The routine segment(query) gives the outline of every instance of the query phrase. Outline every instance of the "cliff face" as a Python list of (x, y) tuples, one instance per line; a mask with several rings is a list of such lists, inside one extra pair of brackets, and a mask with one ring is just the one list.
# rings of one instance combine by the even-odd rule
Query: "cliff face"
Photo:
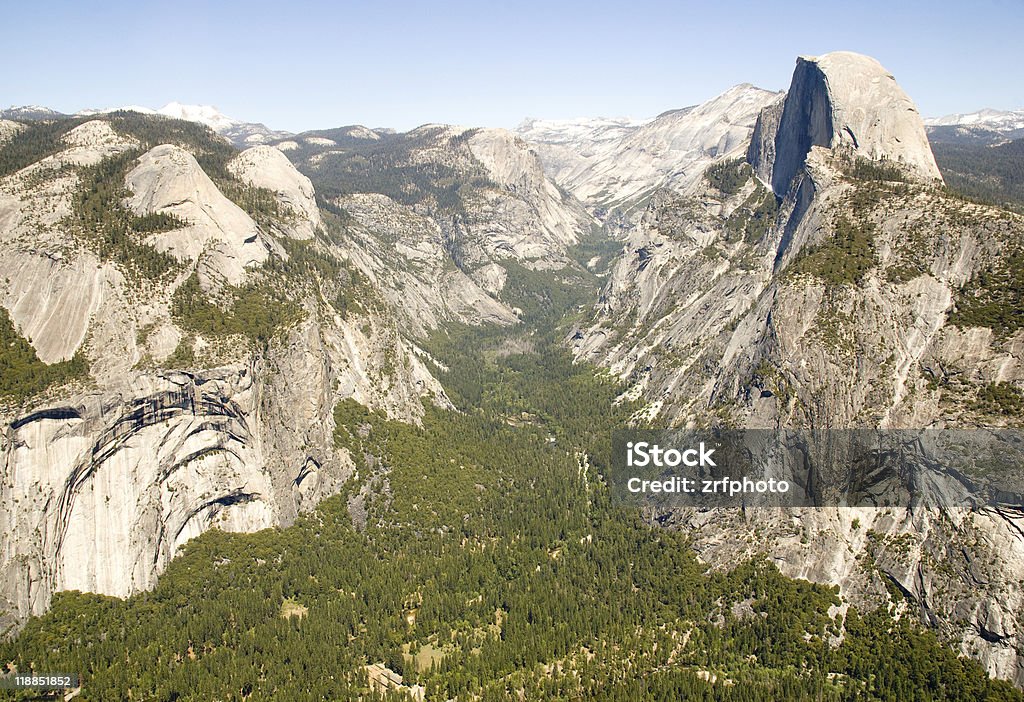
[[(620, 125), (613, 130), (581, 129), (579, 125), (565, 124), (559, 129), (534, 129), (529, 122), (521, 129), (524, 137), (531, 138), (542, 159), (549, 165), (549, 174), (563, 187), (589, 206), (602, 212), (614, 208), (626, 209), (658, 189), (684, 190), (700, 178), (705, 167), (715, 159), (736, 155), (746, 148), (751, 131), (762, 108), (779, 100), (779, 95), (747, 84), (734, 87), (702, 104), (667, 112), (645, 123)], [(575, 158), (566, 158), (567, 149), (575, 154)]]
[[(918, 115), (892, 78), (873, 59), (832, 53), (819, 59), (800, 59), (786, 101), (763, 109), (743, 161), (722, 162), (688, 190), (656, 193), (627, 235), (624, 250), (614, 264), (591, 323), (577, 329), (570, 340), (577, 356), (602, 364), (632, 384), (631, 396), (646, 399), (646, 416), (671, 425), (724, 423), (740, 427), (883, 428), (1004, 425), (1009, 419), (981, 399), (992, 386), (1017, 394), (1024, 383), (1024, 331), (990, 328), (962, 317), (965, 290), (980, 289), (983, 273), (1001, 270), (1024, 236), (1024, 218), (957, 199), (936, 188), (938, 177)], [(707, 563), (721, 567), (764, 550), (787, 575), (840, 584), (845, 600), (869, 607), (888, 601), (893, 582), (908, 599), (900, 606), (940, 629), (995, 674), (1024, 682), (1023, 637), (1018, 611), (1024, 568), (1021, 514), (1010, 506), (945, 510), (934, 506), (967, 485), (954, 478), (914, 508), (822, 509), (778, 513), (673, 513), (663, 521), (689, 530)]]
[(164, 213), (178, 217), (188, 223), (186, 227), (159, 234), (150, 239), (150, 245), (159, 251), (165, 251), (184, 261), (200, 261), (199, 269), (204, 278), (218, 278), (232, 285), (238, 285), (245, 279), (246, 269), (263, 263), (268, 257), (267, 245), (260, 238), (264, 235), (251, 217), (236, 204), (223, 195), (209, 177), (200, 167), (194, 156), (183, 148), (170, 144), (155, 146), (140, 158), (136, 167), (128, 173), (126, 183), (131, 195), (126, 204), (136, 214)]
[(904, 166), (917, 177), (924, 180), (941, 180), (917, 109), (892, 76), (873, 58), (849, 52), (833, 52), (820, 57), (799, 57), (781, 113), (774, 109), (762, 113), (751, 141), (748, 157), (756, 172), (780, 198), (785, 195), (793, 178), (803, 167), (812, 146), (845, 151), (873, 161), (889, 160)]
[(304, 240), (313, 238), (316, 230), (323, 227), (321, 215), (315, 200), (315, 191), (309, 179), (300, 174), (280, 150), (261, 145), (250, 148), (242, 152), (227, 165), (232, 173), (242, 181), (254, 186), (267, 189), (276, 194), (281, 202), (287, 209), (284, 223), (290, 236)]

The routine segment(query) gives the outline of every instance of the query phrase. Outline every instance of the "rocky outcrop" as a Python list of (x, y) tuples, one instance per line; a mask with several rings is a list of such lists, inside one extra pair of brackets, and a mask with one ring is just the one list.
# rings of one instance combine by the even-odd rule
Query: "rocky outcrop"
[(30, 339), (39, 358), (47, 364), (70, 359), (82, 346), (86, 338), (93, 315), (100, 308), (106, 288), (105, 284), (112, 271), (100, 265), (94, 257), (88, 255), (67, 259), (63, 256), (39, 251), (22, 251), (0, 250), (0, 264), (6, 272), (9, 282), (3, 297), (3, 303), (23, 335)]
[[(71, 588), (123, 597), (150, 588), (181, 544), (213, 527), (231, 531), (252, 531), (287, 523), (338, 490), (353, 470), (348, 455), (334, 447), (332, 411), (339, 398), (348, 397), (410, 422), (422, 411), (421, 396), (447, 403), (442, 389), (391, 322), (374, 317), (346, 323), (313, 307), (307, 317), (264, 353), (242, 353), (237, 361), (217, 368), (146, 371), (138, 368), (108, 379), (92, 391), (67, 393), (15, 413), (5, 410), (0, 487), (0, 628), (44, 611), (55, 591)], [(122, 323), (129, 322), (124, 308), (117, 313)]]
[[(351, 254), (354, 261), (374, 279), (393, 306), (404, 328), (422, 337), (446, 321), (473, 324), (513, 324), (519, 321), (513, 310), (493, 297), (499, 291), (481, 286), (468, 274), (452, 262), (445, 233), (437, 222), (381, 194), (357, 194), (341, 198), (337, 201), (355, 221), (356, 226), (350, 227), (347, 236), (352, 239)], [(498, 263), (483, 265), (492, 279), (500, 275), (494, 269), (504, 272)]]
[(517, 259), (540, 260), (555, 246), (565, 247), (576, 243), (585, 232), (590, 219), (578, 204), (565, 197), (545, 175), (541, 164), (535, 153), (520, 139), (508, 131), (499, 129), (481, 129), (474, 132), (468, 142), (470, 152), (484, 167), (492, 179), (507, 192), (514, 193), (517, 197), (499, 210), (504, 226), (504, 238), (496, 231), (486, 232), (493, 241), (493, 253), (510, 249)]
[(223, 195), (191, 154), (178, 146), (168, 144), (155, 147), (141, 157), (137, 166), (127, 174), (126, 182), (131, 194), (126, 204), (137, 214), (160, 212), (174, 215), (189, 224), (184, 228), (151, 236), (148, 241), (156, 249), (170, 253), (180, 260), (200, 262), (199, 270), (203, 279), (237, 285), (244, 281), (247, 268), (264, 262), (268, 255), (267, 246), (261, 240), (259, 228), (249, 215)]
[(300, 239), (310, 239), (323, 225), (312, 183), (298, 171), (280, 150), (267, 146), (256, 146), (243, 151), (228, 164), (229, 170), (241, 180), (254, 186), (267, 189), (275, 193), (280, 201), (288, 210), (285, 215), (289, 236)]
[[(756, 172), (768, 183), (780, 198), (785, 195), (794, 176), (802, 169), (811, 148), (816, 146), (832, 150), (840, 149), (871, 161), (888, 160), (903, 166), (913, 175), (924, 180), (941, 180), (920, 116), (914, 104), (889, 73), (875, 59), (850, 52), (833, 52), (820, 57), (800, 57), (780, 116), (774, 108), (766, 113), (756, 128), (749, 153)], [(766, 147), (769, 142), (774, 142), (774, 148)]]
[(4, 119), (0, 119), (0, 146), (1, 146), (9, 141), (20, 131), (24, 128), (20, 123)]
[(69, 146), (88, 149), (102, 149), (106, 147), (133, 147), (138, 145), (138, 141), (123, 136), (114, 131), (108, 123), (100, 120), (90, 120), (68, 131), (63, 137), (63, 141)]

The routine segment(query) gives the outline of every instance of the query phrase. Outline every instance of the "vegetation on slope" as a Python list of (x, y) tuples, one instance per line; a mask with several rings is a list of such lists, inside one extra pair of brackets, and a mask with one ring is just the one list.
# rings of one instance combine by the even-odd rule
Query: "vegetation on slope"
[(891, 182), (907, 182), (907, 176), (900, 166), (885, 159), (881, 160), (874, 160), (861, 157), (856, 157), (849, 160), (845, 165), (845, 172), (846, 176), (856, 181)]
[(267, 283), (255, 282), (239, 286), (225, 286), (220, 304), (211, 301), (202, 290), (197, 276), (193, 274), (173, 294), (171, 310), (172, 316), (182, 329), (212, 336), (243, 335), (258, 343), (267, 344), (277, 331), (297, 319), (300, 313), (299, 307), (284, 294)]
[(726, 241), (731, 242), (741, 240), (748, 244), (755, 244), (767, 235), (769, 231), (776, 221), (779, 210), (779, 202), (772, 191), (757, 182), (755, 188), (742, 204), (737, 207), (724, 222)]
[[(318, 193), (327, 200), (354, 193), (381, 193), (404, 205), (426, 203), (439, 210), (454, 215), (464, 214), (463, 197), (473, 189), (493, 186), (485, 170), (467, 152), (464, 159), (448, 162), (443, 158), (414, 158), (414, 153), (422, 149), (435, 148), (445, 127), (423, 127), (413, 132), (398, 134), (382, 134), (379, 140), (347, 140), (323, 153), (303, 142), (299, 149), (288, 153), (295, 163), (313, 182)], [(457, 148), (473, 135), (473, 129), (448, 138), (448, 146)]]
[(273, 192), (238, 181), (229, 171), (226, 165), (238, 152), (204, 125), (131, 112), (116, 112), (99, 118), (66, 118), (31, 122), (0, 150), (0, 176), (7, 175), (67, 148), (63, 138), (70, 130), (92, 119), (104, 119), (115, 131), (139, 141), (139, 147), (109, 158), (96, 165), (76, 167), (81, 183), (72, 200), (72, 212), (65, 224), (103, 259), (115, 262), (126, 273), (137, 279), (159, 279), (177, 266), (173, 257), (155, 250), (145, 240), (147, 235), (184, 226), (184, 222), (170, 215), (158, 213), (137, 217), (122, 204), (128, 194), (124, 184), (126, 175), (141, 154), (159, 144), (175, 144), (189, 151), (222, 192), (264, 226), (291, 214), (282, 208)]
[(833, 286), (851, 284), (859, 284), (867, 273), (876, 266), (873, 236), (873, 225), (866, 222), (856, 222), (844, 216), (840, 216), (835, 222), (833, 235), (826, 241), (802, 251), (790, 266), (790, 272), (795, 275), (810, 274)]
[(68, 219), (68, 224), (102, 260), (113, 260), (124, 271), (141, 278), (157, 279), (178, 268), (178, 262), (169, 254), (158, 251), (144, 242), (145, 235), (184, 227), (186, 223), (170, 214), (156, 213), (140, 216), (129, 211), (123, 203), (129, 194), (124, 184), (126, 176), (141, 152), (133, 150), (104, 160), (97, 165), (80, 168), (80, 185), (72, 200), (72, 213)]
[(43, 391), (52, 385), (58, 385), (86, 375), (88, 371), (87, 361), (80, 351), (72, 359), (52, 364), (46, 364), (40, 361), (35, 351), (27, 340), (18, 333), (6, 309), (0, 307), (0, 397), (18, 401), (26, 399)]
[(708, 181), (725, 195), (736, 195), (752, 176), (753, 172), (751, 166), (742, 158), (735, 159), (721, 160), (709, 166), (705, 172), (705, 176)]
[(945, 181), (950, 188), (971, 198), (1013, 209), (1024, 213), (1024, 139), (1017, 139), (1003, 144), (932, 142), (932, 151)]
[(67, 148), (60, 138), (67, 132), (88, 120), (84, 118), (69, 118), (49, 121), (36, 121), (26, 124), (27, 128), (20, 131), (7, 143), (0, 148), (0, 177), (9, 175)]
[(960, 327), (982, 326), (990, 328), (1000, 337), (1008, 336), (1024, 327), (1024, 251), (1018, 244), (1016, 248), (999, 257), (991, 266), (977, 274), (957, 292), (955, 311), (950, 315), (949, 322)]

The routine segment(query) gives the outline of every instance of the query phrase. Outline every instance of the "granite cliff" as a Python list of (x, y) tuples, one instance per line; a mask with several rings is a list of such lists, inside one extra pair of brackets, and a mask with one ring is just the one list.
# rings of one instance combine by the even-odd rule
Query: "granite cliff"
[[(603, 365), (633, 385), (629, 396), (646, 399), (645, 416), (658, 424), (807, 429), (1012, 426), (1019, 422), (1007, 408), (1021, 395), (1023, 341), (1021, 328), (980, 310), (1008, 293), (993, 288), (994, 275), (1007, 282), (1024, 233), (1024, 221), (1016, 214), (962, 200), (944, 190), (916, 110), (889, 74), (872, 59), (844, 52), (799, 60), (786, 98), (762, 109), (743, 158), (718, 160), (687, 188), (657, 191), (625, 233), (625, 248), (614, 262), (591, 323), (578, 326), (570, 341), (577, 356)], [(847, 601), (866, 607), (891, 602), (940, 629), (967, 654), (980, 658), (993, 674), (1024, 682), (1018, 584), (1024, 576), (1020, 514), (1011, 504), (937, 509), (972, 482), (961, 477), (927, 487), (923, 501), (901, 506), (738, 513), (673, 512), (661, 520), (691, 531), (706, 563), (715, 567), (763, 552), (788, 575), (839, 584)]]

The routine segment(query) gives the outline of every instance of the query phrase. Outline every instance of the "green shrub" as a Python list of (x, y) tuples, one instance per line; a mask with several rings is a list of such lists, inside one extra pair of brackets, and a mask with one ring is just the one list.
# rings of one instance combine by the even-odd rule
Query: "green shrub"
[(725, 223), (726, 241), (734, 241), (739, 239), (749, 244), (757, 243), (767, 234), (775, 223), (779, 209), (779, 203), (773, 193), (759, 183), (752, 194), (738, 207), (730, 214)]
[(977, 273), (955, 295), (955, 311), (949, 316), (949, 322), (959, 327), (989, 327), (1000, 337), (1006, 337), (1024, 327), (1024, 250), (1018, 249), (998, 259), (992, 266)]
[(890, 182), (906, 182), (907, 178), (903, 170), (897, 165), (885, 160), (876, 161), (856, 156), (846, 169), (846, 174), (856, 180), (865, 181)]
[(86, 118), (65, 118), (61, 119), (31, 122), (14, 136), (7, 144), (0, 147), (0, 177), (14, 173), (68, 147), (61, 139), (67, 132), (86, 121)]
[(179, 341), (175, 349), (169, 357), (165, 360), (164, 365), (169, 368), (184, 368), (192, 366), (195, 362), (194, 345), (194, 338), (185, 334)]
[(705, 176), (708, 181), (725, 195), (733, 195), (739, 192), (753, 174), (752, 168), (741, 158), (715, 162), (705, 170)]
[(1024, 414), (1024, 395), (1019, 388), (1009, 383), (1003, 382), (988, 383), (979, 390), (977, 399), (971, 409), (989, 415), (1020, 417)]
[(112, 261), (128, 274), (146, 279), (157, 279), (176, 269), (179, 264), (171, 255), (158, 251), (145, 242), (143, 235), (172, 230), (186, 226), (185, 222), (168, 213), (152, 213), (140, 216), (130, 212), (122, 203), (129, 194), (124, 184), (126, 175), (140, 154), (133, 150), (104, 160), (93, 166), (81, 167), (80, 172), (80, 185), (72, 199), (72, 211), (67, 223), (102, 260)]

